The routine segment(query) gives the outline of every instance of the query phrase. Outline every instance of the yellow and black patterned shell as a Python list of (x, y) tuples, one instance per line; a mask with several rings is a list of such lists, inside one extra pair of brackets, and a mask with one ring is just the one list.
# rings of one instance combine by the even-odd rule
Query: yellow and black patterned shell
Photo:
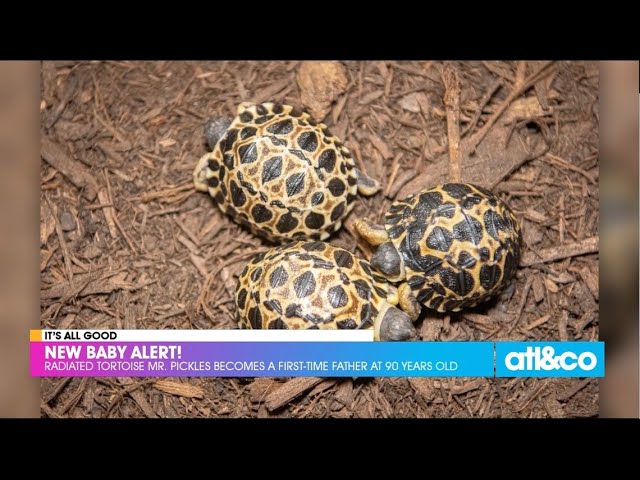
[(481, 303), (505, 286), (515, 273), (520, 258), (521, 246), (521, 232), (516, 218), (508, 206), (488, 190), (473, 185), (451, 183), (425, 190), (393, 204), (386, 215), (385, 227), (391, 240), (403, 259), (407, 282), (417, 299), (426, 306), (439, 311), (455, 311)]
[(373, 328), (376, 319), (389, 304), (395, 305), (398, 301), (396, 288), (388, 284), (384, 278), (378, 275), (368, 262), (355, 256), (349, 252), (322, 242), (292, 242), (272, 249), (253, 258), (240, 275), (236, 293), (236, 316), (240, 328), (251, 329), (358, 329)]
[(212, 152), (202, 157), (194, 173), (194, 181), (197, 189), (209, 192), (223, 212), (258, 235), (275, 242), (292, 239), (324, 239), (340, 228), (343, 218), (351, 211), (357, 192), (357, 176), (351, 152), (321, 123), (317, 123), (306, 113), (297, 111), (292, 106), (264, 103), (259, 105), (240, 104), (238, 114)]

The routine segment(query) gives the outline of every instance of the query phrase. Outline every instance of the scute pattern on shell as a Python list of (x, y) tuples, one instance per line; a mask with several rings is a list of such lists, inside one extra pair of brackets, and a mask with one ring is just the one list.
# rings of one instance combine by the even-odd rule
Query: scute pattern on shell
[(358, 258), (349, 252), (322, 242), (294, 242), (276, 247), (253, 258), (240, 275), (236, 292), (236, 318), (241, 329), (356, 329), (373, 328), (376, 317), (386, 303), (397, 304), (397, 290), (375, 272), (367, 261)]
[(292, 239), (324, 239), (341, 227), (342, 220), (351, 210), (357, 194), (357, 180), (354, 161), (348, 149), (321, 123), (316, 123), (307, 113), (296, 111), (292, 106), (265, 103), (258, 105), (240, 104), (238, 114), (212, 152), (202, 157), (194, 173), (194, 182), (199, 190), (208, 191), (224, 213), (256, 234), (274, 242)]
[(451, 183), (423, 191), (394, 203), (386, 214), (385, 227), (394, 245), (401, 254), (404, 262), (407, 282), (418, 300), (428, 307), (440, 311), (455, 311), (474, 306), (486, 300), (506, 285), (515, 273), (520, 257), (522, 237), (517, 220), (507, 205), (486, 189), (468, 184), (455, 184)]

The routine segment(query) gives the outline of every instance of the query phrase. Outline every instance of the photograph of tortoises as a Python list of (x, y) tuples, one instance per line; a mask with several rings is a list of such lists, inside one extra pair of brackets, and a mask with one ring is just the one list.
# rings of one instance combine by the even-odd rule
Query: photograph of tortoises
[[(595, 62), (535, 61), (86, 61), (42, 62), (41, 103), (41, 206), (40, 219), (41, 322), (43, 328), (112, 329), (371, 329), (380, 341), (598, 340), (599, 334), (599, 137), (599, 68)], [(595, 417), (599, 411), (597, 379), (541, 378), (66, 378), (41, 379), (41, 416), (56, 418), (200, 417), (205, 418), (368, 418)]]

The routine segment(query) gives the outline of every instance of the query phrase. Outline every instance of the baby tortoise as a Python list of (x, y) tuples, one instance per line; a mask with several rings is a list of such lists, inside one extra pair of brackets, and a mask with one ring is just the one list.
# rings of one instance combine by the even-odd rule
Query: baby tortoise
[(211, 119), (205, 127), (205, 137), (212, 151), (201, 158), (192, 174), (196, 189), (210, 194), (224, 213), (256, 234), (276, 243), (293, 239), (299, 240), (308, 239), (324, 240), (341, 227), (343, 220), (353, 208), (357, 194), (374, 195), (379, 189), (379, 183), (365, 175), (356, 168), (352, 154), (322, 123), (316, 123), (307, 113), (298, 111), (291, 106), (268, 103), (256, 105), (242, 103), (238, 108), (236, 118), (231, 121), (223, 119)]
[(397, 289), (374, 271), (369, 263), (344, 250), (319, 241), (311, 242), (291, 242), (272, 249), (253, 258), (240, 275), (236, 293), (236, 316), (240, 328), (253, 329), (363, 329), (374, 328), (374, 339), (384, 341), (413, 339), (416, 335), (412, 321), (407, 314), (394, 306), (398, 304)]
[(488, 190), (470, 184), (450, 183), (426, 190), (393, 203), (385, 216), (385, 226), (375, 225), (366, 218), (356, 220), (355, 227), (359, 234), (372, 245), (378, 246), (370, 263), (391, 282), (402, 282), (398, 288), (400, 307), (415, 320), (420, 312), (420, 303), (439, 312), (460, 310), (483, 302), (503, 288), (513, 276), (519, 263), (522, 240), (520, 227), (514, 215), (507, 205)]

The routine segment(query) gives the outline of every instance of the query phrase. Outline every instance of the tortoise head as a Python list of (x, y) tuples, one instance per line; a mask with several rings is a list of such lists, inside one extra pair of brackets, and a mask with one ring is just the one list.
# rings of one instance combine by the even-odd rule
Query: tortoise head
[(225, 133), (231, 124), (231, 120), (227, 118), (219, 117), (213, 117), (208, 120), (205, 125), (204, 130), (204, 136), (207, 143), (209, 147), (213, 150), (218, 142), (222, 137)]
[(391, 241), (387, 241), (379, 246), (373, 255), (370, 263), (388, 279), (392, 281), (400, 281), (404, 279), (405, 275), (404, 263), (400, 254)]
[(405, 341), (417, 338), (417, 333), (409, 316), (401, 310), (395, 307), (390, 305), (384, 313), (382, 311), (375, 328), (375, 336), (377, 340), (386, 341)]

